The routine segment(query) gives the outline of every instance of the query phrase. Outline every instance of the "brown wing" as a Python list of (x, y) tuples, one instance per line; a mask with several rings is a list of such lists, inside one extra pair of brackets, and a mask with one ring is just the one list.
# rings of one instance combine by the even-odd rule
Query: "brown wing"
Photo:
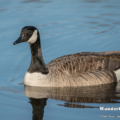
[(70, 74), (78, 74), (91, 71), (102, 71), (106, 70), (113, 71), (119, 68), (120, 66), (120, 51), (111, 51), (107, 52), (85, 52), (73, 54), (60, 57), (54, 60), (47, 64), (48, 69), (51, 70), (59, 69), (63, 71), (68, 72)]

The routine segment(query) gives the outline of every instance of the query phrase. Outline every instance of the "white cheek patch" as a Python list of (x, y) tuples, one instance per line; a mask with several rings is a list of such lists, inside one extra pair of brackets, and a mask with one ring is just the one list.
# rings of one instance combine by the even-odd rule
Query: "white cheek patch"
[(32, 35), (27, 42), (31, 43), (31, 44), (36, 42), (37, 38), (37, 30), (35, 30)]

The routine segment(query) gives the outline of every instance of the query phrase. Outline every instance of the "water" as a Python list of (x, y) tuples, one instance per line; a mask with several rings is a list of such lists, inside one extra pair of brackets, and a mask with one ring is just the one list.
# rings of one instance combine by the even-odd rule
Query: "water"
[(10, 0), (1, 0), (0, 3), (0, 53), (0, 96), (0, 119), (3, 120), (22, 120), (36, 120), (40, 119), (49, 120), (49, 119), (54, 120), (58, 119), (67, 120), (81, 120), (91, 119), (93, 120), (100, 119), (105, 117), (111, 115), (116, 116), (110, 119), (117, 119), (117, 116), (120, 116), (120, 111), (110, 111), (100, 110), (99, 106), (100, 107), (113, 108), (111, 107), (118, 108), (120, 105), (120, 83), (116, 85), (114, 84), (107, 85), (78, 88), (74, 88), (54, 89), (50, 89), (26, 87), (24, 89), (23, 81), (24, 75), (28, 68), (30, 63), (31, 56), (29, 46), (27, 43), (17, 45), (13, 47), (13, 42), (18, 38), (21, 30), (24, 26), (31, 25), (35, 26), (39, 29), (41, 37), (42, 50), (45, 63), (47, 64), (52, 60), (63, 55), (71, 54), (71, 53), (95, 51), (97, 52), (102, 51), (116, 50), (120, 50), (120, 33), (120, 1), (116, 0), (49, 0), (16, 0), (18, 1)]

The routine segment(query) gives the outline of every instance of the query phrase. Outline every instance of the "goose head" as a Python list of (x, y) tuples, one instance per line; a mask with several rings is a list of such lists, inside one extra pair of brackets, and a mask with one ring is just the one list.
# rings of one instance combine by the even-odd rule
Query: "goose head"
[(21, 31), (20, 36), (13, 44), (15, 45), (22, 42), (28, 42), (30, 46), (31, 52), (31, 62), (30, 67), (29, 67), (27, 72), (31, 73), (38, 72), (42, 73), (43, 74), (47, 74), (49, 72), (48, 69), (43, 60), (41, 47), (40, 40), (40, 36), (38, 31), (37, 28), (36, 28), (33, 26), (26, 26), (24, 27), (23, 27)]
[(36, 28), (33, 26), (25, 26), (21, 31), (20, 37), (13, 43), (15, 45), (22, 42), (27, 42), (31, 44), (32, 44), (36, 42), (39, 36), (39, 32), (38, 32), (37, 28)]

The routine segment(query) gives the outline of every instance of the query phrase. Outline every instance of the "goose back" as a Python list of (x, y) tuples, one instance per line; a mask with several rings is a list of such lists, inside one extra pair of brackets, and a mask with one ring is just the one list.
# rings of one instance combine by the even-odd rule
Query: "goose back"
[[(107, 52), (85, 52), (79, 53), (63, 56), (54, 60), (47, 64), (48, 70), (49, 68), (49, 73), (48, 78), (50, 78), (50, 81), (53, 81), (51, 86), (73, 86), (81, 86), (94, 85), (105, 84), (115, 82), (117, 82), (117, 77), (115, 73), (115, 71), (119, 69), (120, 67), (120, 51), (111, 51)], [(50, 84), (50, 83), (51, 82), (47, 83)]]
[(68, 71), (71, 74), (78, 74), (91, 71), (102, 71), (106, 70), (113, 71), (117, 70), (120, 66), (120, 51), (110, 51), (106, 52), (84, 52), (68, 55), (63, 56), (56, 59), (47, 64), (47, 66), (49, 70), (60, 69), (64, 71)]

